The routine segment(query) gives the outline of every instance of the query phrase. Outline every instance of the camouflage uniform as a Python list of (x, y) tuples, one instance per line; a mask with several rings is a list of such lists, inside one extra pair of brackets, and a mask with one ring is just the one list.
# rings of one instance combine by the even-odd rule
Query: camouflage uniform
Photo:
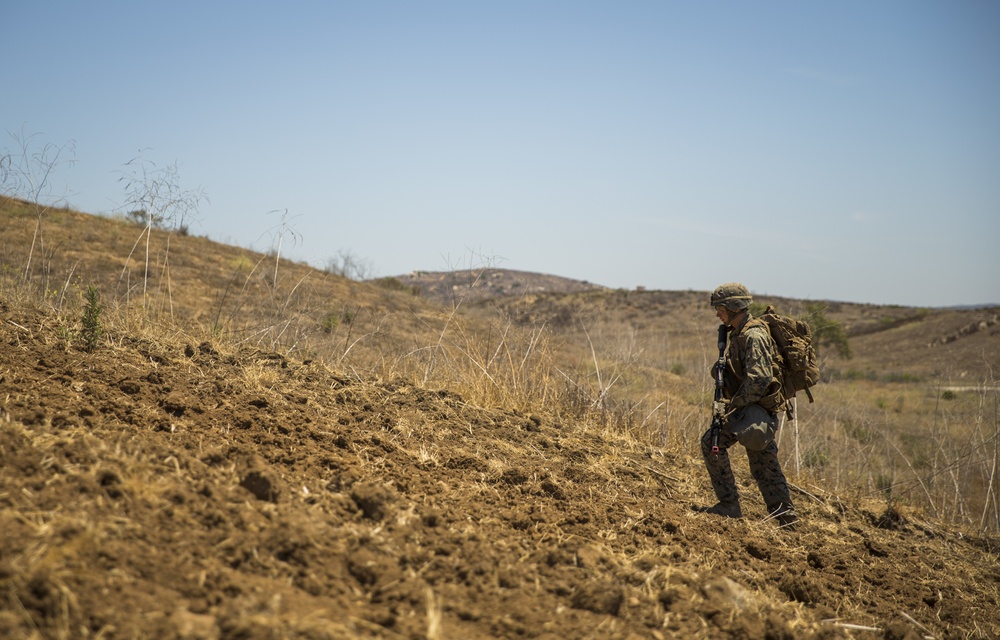
[(778, 425), (776, 413), (784, 404), (779, 379), (780, 372), (774, 356), (775, 345), (765, 325), (754, 320), (747, 310), (747, 317), (742, 325), (730, 329), (725, 361), (724, 396), (728, 401), (728, 412), (719, 436), (719, 453), (717, 457), (711, 454), (711, 429), (705, 432), (701, 441), (702, 452), (719, 505), (709, 511), (738, 517), (741, 513), (738, 493), (727, 449), (738, 442), (746, 448), (751, 473), (764, 499), (768, 512), (777, 516), (781, 524), (791, 524), (795, 519), (794, 508), (789, 495), (788, 485), (777, 457), (778, 448), (774, 438)]

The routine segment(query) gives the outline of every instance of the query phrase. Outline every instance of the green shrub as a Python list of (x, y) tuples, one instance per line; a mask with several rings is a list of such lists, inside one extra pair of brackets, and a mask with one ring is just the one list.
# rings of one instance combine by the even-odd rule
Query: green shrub
[(340, 315), (334, 312), (330, 312), (324, 316), (321, 322), (321, 327), (325, 333), (333, 333), (340, 323)]
[(99, 291), (95, 286), (90, 285), (86, 293), (86, 302), (83, 315), (81, 337), (83, 341), (85, 350), (91, 353), (97, 347), (103, 332), (100, 318), (103, 308), (99, 302)]
[(818, 353), (820, 348), (828, 346), (833, 348), (842, 358), (850, 359), (852, 355), (847, 335), (842, 326), (837, 322), (829, 319), (826, 315), (826, 305), (818, 303), (811, 303), (806, 305), (807, 315), (805, 319), (812, 329), (814, 348)]
[(413, 285), (407, 285), (396, 278), (392, 277), (383, 277), (371, 281), (375, 285), (388, 290), (405, 292), (415, 296), (419, 296), (421, 292), (420, 287)]
[(878, 436), (877, 432), (866, 421), (862, 422), (856, 422), (852, 419), (848, 419), (843, 423), (843, 427), (847, 436), (862, 445), (867, 445), (871, 444), (877, 440)]
[(817, 469), (825, 467), (830, 463), (830, 456), (822, 445), (816, 445), (805, 452), (802, 462), (806, 468)]

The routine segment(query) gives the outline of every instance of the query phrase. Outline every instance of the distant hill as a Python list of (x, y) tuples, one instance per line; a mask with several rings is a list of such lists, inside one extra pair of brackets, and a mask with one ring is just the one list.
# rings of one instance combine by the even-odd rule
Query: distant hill
[[(942, 308), (926, 308), (817, 300), (810, 301), (770, 295), (756, 297), (757, 302), (774, 305), (780, 312), (811, 320), (810, 309), (820, 309), (826, 320), (840, 324), (853, 347), (851, 359), (842, 357), (829, 348), (824, 355), (829, 370), (845, 374), (875, 376), (882, 375), (951, 380), (985, 380), (1000, 366), (1000, 307), (977, 305)], [(589, 314), (604, 323), (648, 334), (669, 327), (672, 334), (695, 343), (715, 322), (714, 314), (707, 304), (709, 292), (615, 289), (562, 276), (493, 268), (433, 272), (419, 271), (393, 278), (428, 300), (449, 307), (462, 303), (473, 310), (488, 303), (488, 308), (500, 308), (524, 324), (545, 323), (584, 340), (577, 323)]]
[(533, 294), (554, 293), (576, 293), (607, 289), (600, 285), (560, 276), (506, 269), (486, 268), (464, 270), (444, 271), (416, 271), (394, 278), (407, 286), (417, 288), (423, 297), (449, 306), (462, 301), (476, 301), (485, 299)]

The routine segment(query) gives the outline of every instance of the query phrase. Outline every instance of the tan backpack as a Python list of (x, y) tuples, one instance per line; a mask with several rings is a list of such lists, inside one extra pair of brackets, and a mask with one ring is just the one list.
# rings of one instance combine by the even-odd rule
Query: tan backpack
[(811, 329), (805, 321), (778, 314), (773, 306), (769, 305), (761, 316), (754, 319), (768, 328), (769, 332), (777, 347), (781, 376), (782, 394), (786, 401), (794, 398), (797, 391), (805, 391), (810, 403), (814, 401), (810, 388), (820, 380), (820, 371), (817, 358), (811, 344), (812, 338)]

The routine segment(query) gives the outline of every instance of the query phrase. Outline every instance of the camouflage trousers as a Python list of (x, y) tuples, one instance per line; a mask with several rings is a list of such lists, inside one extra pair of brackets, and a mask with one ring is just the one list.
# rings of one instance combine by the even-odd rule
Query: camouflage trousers
[(778, 450), (774, 437), (778, 425), (776, 416), (756, 405), (749, 405), (730, 415), (720, 432), (719, 439), (720, 454), (716, 457), (711, 454), (711, 429), (705, 432), (701, 440), (702, 452), (711, 481), (718, 500), (723, 503), (739, 503), (739, 496), (728, 453), (728, 449), (738, 442), (745, 447), (751, 473), (761, 493), (769, 514), (794, 514), (794, 507), (790, 499), (788, 486), (777, 456)]

